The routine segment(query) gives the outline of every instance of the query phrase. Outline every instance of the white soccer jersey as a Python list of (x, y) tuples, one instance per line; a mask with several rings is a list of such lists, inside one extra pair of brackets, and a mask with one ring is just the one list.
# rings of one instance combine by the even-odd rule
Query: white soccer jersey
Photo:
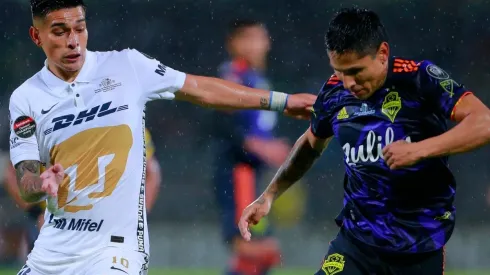
[(145, 203), (145, 133), (144, 129), (145, 105), (151, 99), (174, 99), (174, 93), (184, 85), (185, 74), (165, 66), (156, 60), (137, 51), (129, 50), (102, 52), (87, 52), (85, 62), (79, 75), (73, 83), (67, 83), (58, 78), (45, 67), (15, 90), (10, 99), (10, 117), (11, 123), (10, 150), (11, 160), (14, 165), (24, 160), (38, 160), (47, 167), (58, 162), (66, 169), (66, 176), (55, 198), (48, 198), (44, 225), (28, 261), (29, 266), (54, 274), (59, 274), (55, 268), (85, 255), (89, 255), (106, 246), (120, 246), (144, 253), (149, 251)]

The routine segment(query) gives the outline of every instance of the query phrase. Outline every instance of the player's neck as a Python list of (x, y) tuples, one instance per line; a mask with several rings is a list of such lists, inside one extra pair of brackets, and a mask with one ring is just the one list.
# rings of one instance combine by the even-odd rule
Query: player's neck
[(388, 78), (389, 62), (390, 61), (386, 62), (385, 62), (382, 75), (383, 75), (382, 79), (381, 80), (378, 84), (376, 89), (374, 90), (378, 90), (382, 88), (386, 83)]
[(250, 67), (256, 70), (264, 71), (266, 67), (266, 63), (265, 59), (260, 59), (262, 60), (255, 60), (251, 62), (249, 60)]
[(246, 62), (248, 64), (249, 68), (256, 70), (263, 71), (266, 69), (266, 58), (256, 59), (251, 59), (239, 56), (235, 56), (234, 59), (237, 60), (242, 60)]
[(80, 70), (74, 71), (67, 71), (63, 70), (57, 66), (48, 61), (48, 69), (56, 76), (62, 80), (69, 83), (73, 82), (79, 74)]

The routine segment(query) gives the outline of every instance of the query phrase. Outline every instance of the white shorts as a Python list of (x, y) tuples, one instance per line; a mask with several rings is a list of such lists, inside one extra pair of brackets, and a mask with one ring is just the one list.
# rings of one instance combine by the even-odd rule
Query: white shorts
[(21, 269), (17, 275), (126, 275), (147, 275), (148, 265), (149, 258), (147, 254), (118, 247), (106, 247), (89, 256), (80, 257), (74, 258), (69, 261), (60, 262), (47, 265), (38, 261), (30, 256), (25, 266)]

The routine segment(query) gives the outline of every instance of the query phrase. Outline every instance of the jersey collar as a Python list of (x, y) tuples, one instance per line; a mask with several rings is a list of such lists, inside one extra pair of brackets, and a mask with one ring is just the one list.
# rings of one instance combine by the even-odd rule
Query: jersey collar
[[(81, 70), (79, 74), (73, 83), (89, 83), (92, 79), (93, 74), (95, 70), (93, 68), (97, 62), (97, 58), (95, 53), (87, 50), (86, 53), (86, 57), (83, 65)], [(71, 84), (59, 78), (52, 73), (48, 68), (47, 59), (45, 65), (41, 71), (41, 76), (43, 80), (46, 84), (51, 90), (58, 88), (63, 88)]]

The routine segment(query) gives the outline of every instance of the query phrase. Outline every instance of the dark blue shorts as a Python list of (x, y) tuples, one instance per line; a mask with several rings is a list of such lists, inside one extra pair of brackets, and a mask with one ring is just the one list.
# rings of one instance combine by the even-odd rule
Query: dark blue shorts
[(403, 254), (384, 253), (377, 251), (372, 247), (361, 243), (352, 237), (342, 228), (336, 238), (330, 243), (328, 253), (325, 257), (319, 270), (315, 275), (332, 275), (336, 274), (341, 275), (443, 275), (445, 260), (444, 249), (431, 252), (416, 254)]

